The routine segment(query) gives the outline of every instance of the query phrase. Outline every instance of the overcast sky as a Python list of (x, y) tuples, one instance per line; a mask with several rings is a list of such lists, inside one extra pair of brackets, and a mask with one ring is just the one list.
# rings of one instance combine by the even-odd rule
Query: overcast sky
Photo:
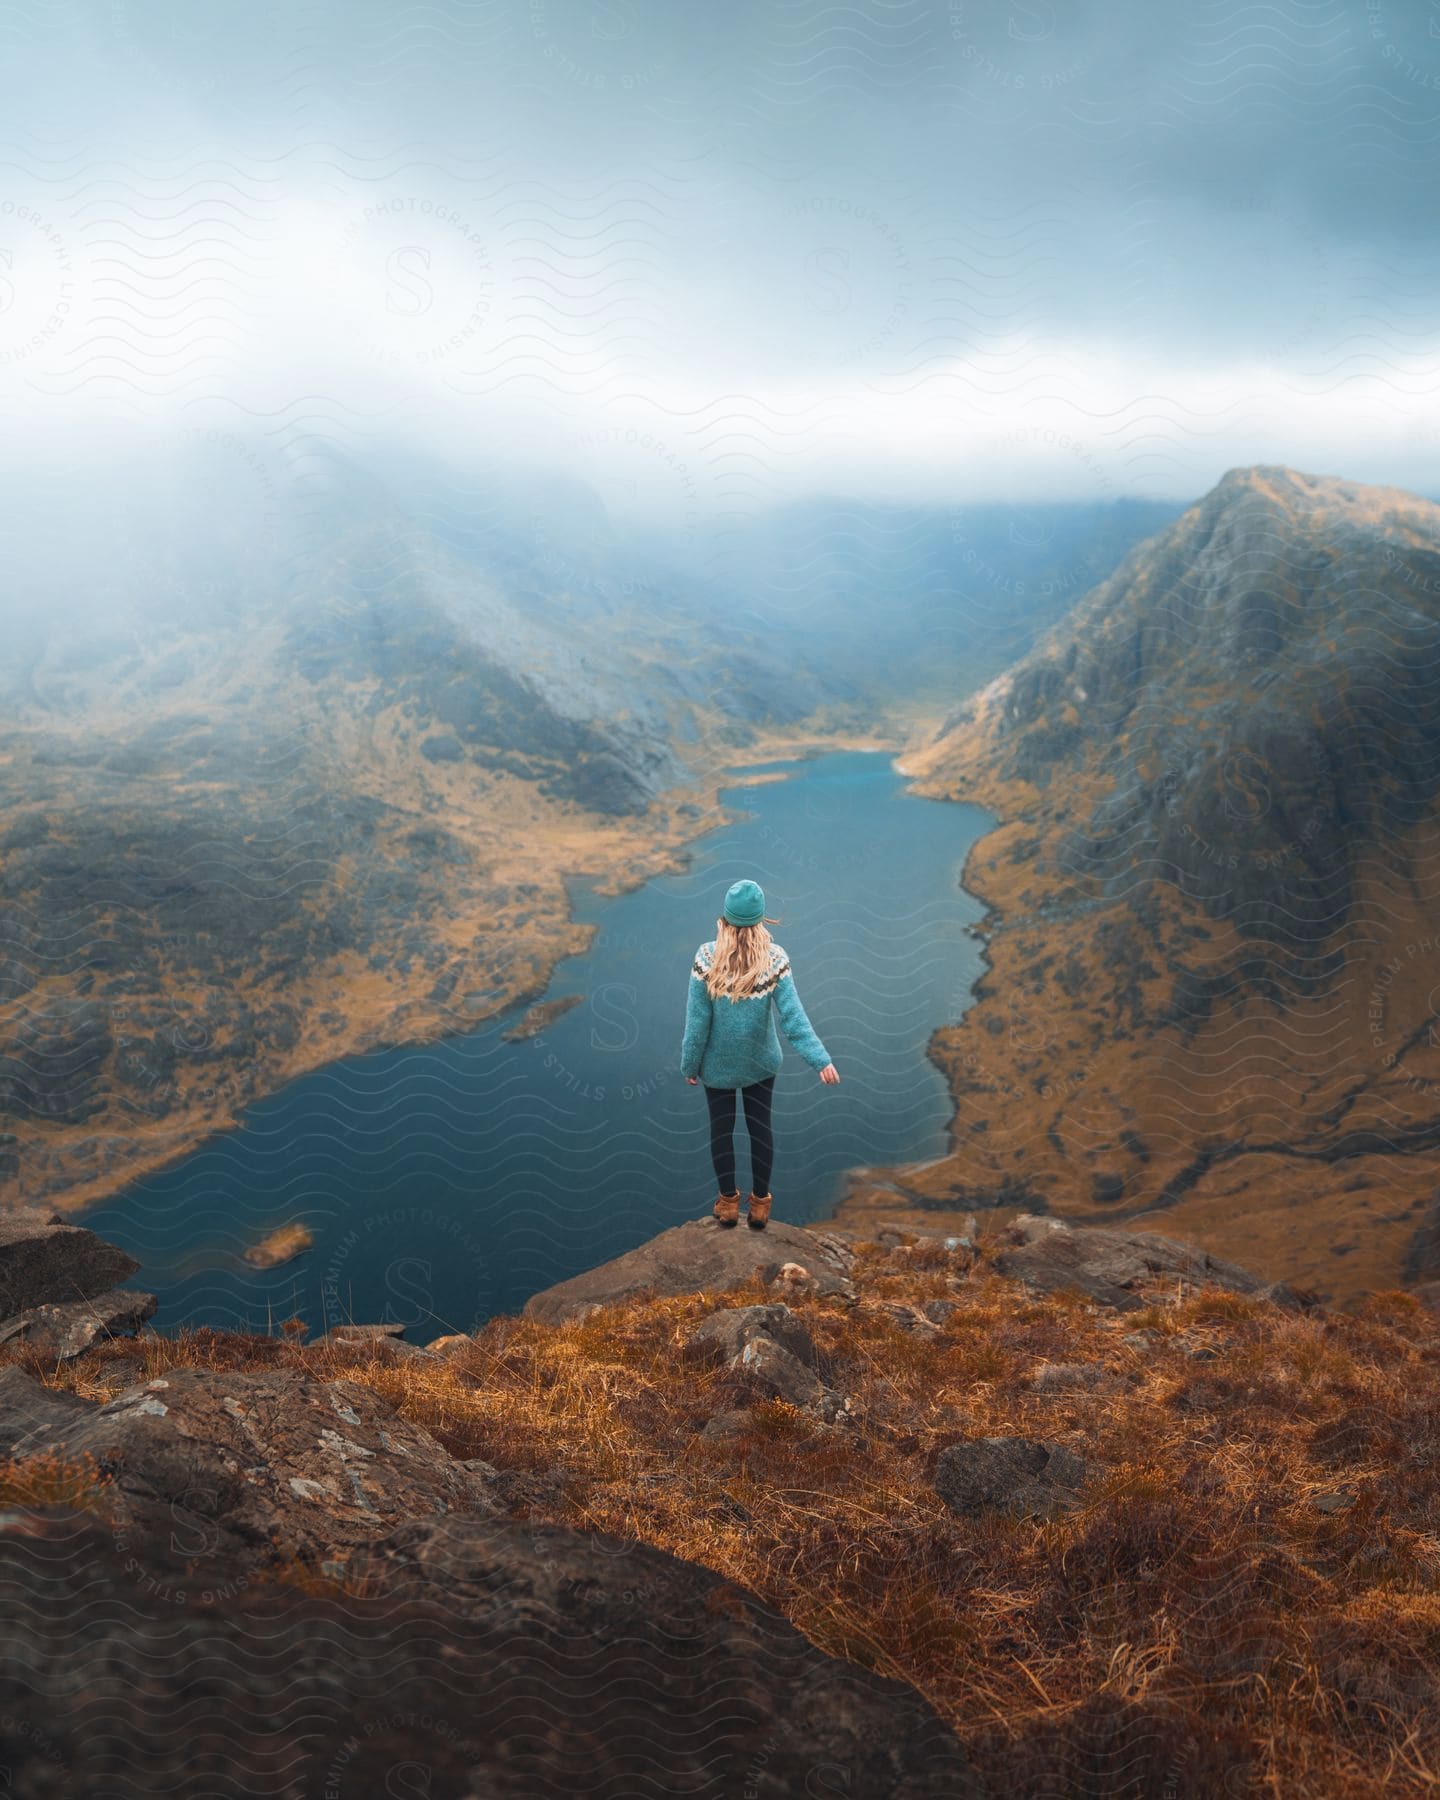
[(1440, 152), (1440, 4), (1430, 0), (1108, 0), (1108, 4), (899, 0), (411, 0), (0, 0), (0, 422), (7, 479), (63, 467), (82, 477), (209, 432), (259, 509), (322, 450), (417, 445), (468, 468), (535, 460), (585, 477), (615, 506), (708, 517), (815, 490), (936, 504), (984, 498), (1195, 497), (1233, 464), (1273, 461), (1440, 494), (1440, 258), (1434, 197)]

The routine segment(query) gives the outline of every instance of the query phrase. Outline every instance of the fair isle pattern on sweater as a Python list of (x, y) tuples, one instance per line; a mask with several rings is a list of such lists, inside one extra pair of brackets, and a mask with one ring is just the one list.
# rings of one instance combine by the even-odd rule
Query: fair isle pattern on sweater
[(711, 997), (706, 980), (715, 952), (714, 940), (701, 944), (692, 962), (681, 1056), (682, 1075), (697, 1076), (709, 1087), (738, 1089), (777, 1073), (784, 1057), (775, 1027), (776, 1013), (790, 1045), (817, 1071), (829, 1064), (830, 1056), (810, 1022), (796, 990), (788, 954), (777, 944), (772, 944), (769, 965), (756, 991), (738, 1000)]
[[(770, 951), (768, 968), (749, 997), (760, 997), (772, 992), (781, 977), (789, 971), (790, 966), (788, 956), (780, 946), (772, 943)], [(713, 940), (699, 946), (691, 970), (703, 980), (707, 980), (709, 971), (713, 963), (715, 944)]]

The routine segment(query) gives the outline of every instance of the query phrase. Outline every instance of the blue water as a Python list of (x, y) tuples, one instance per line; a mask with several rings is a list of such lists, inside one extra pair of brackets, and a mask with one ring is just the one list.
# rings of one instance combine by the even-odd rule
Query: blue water
[[(576, 916), (599, 927), (588, 950), (558, 964), (547, 994), (585, 997), (536, 1039), (502, 1042), (522, 1007), (459, 1037), (352, 1057), (304, 1076), (245, 1110), (239, 1130), (217, 1136), (175, 1165), (87, 1211), (85, 1222), (141, 1260), (137, 1281), (160, 1296), (159, 1327), (199, 1324), (262, 1329), (297, 1314), (316, 1330), (343, 1319), (403, 1321), (413, 1342), (517, 1310), (531, 1293), (708, 1210), (713, 1197), (702, 1088), (687, 1085), (677, 1068), (689, 967), (696, 945), (711, 936), (724, 889), (743, 874), (761, 882), (807, 1010), (843, 1078), (829, 1088), (790, 1050), (775, 1087), (775, 1216), (802, 1223), (831, 1211), (847, 1167), (927, 1158), (944, 1152), (952, 1102), (923, 1050), (932, 1030), (966, 1011), (980, 967), (980, 944), (966, 930), (984, 911), (958, 884), (968, 847), (994, 823), (983, 810), (910, 796), (884, 753), (842, 752), (779, 766), (786, 779), (725, 794), (748, 815), (698, 840), (688, 868), (619, 898), (599, 899), (582, 883), (571, 888)], [(280, 1224), (304, 1221), (316, 1240), (306, 1254), (275, 1271), (252, 1270), (240, 1253)], [(750, 1175), (739, 1125), (740, 1180)]]

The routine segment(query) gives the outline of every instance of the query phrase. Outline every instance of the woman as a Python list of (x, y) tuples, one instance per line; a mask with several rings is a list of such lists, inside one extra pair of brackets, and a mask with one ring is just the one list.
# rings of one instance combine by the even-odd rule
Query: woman
[(747, 1206), (747, 1224), (758, 1231), (767, 1225), (773, 1200), (769, 1188), (773, 1155), (771, 1109), (774, 1081), (783, 1059), (771, 1007), (772, 999), (789, 1042), (830, 1086), (839, 1082), (838, 1073), (809, 1021), (795, 987), (788, 957), (767, 931), (764, 892), (753, 880), (741, 879), (728, 888), (715, 939), (700, 945), (692, 964), (681, 1056), (681, 1070), (692, 1086), (703, 1080), (709, 1109), (711, 1154), (719, 1190), (713, 1213), (723, 1227), (738, 1224), (740, 1194), (735, 1179), (734, 1132), (737, 1090), (742, 1098), (750, 1146), (752, 1183)]

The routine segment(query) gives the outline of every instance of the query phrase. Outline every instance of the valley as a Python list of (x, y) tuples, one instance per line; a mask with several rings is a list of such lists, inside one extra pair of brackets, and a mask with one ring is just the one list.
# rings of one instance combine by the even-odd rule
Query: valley
[[(147, 606), (78, 629), (82, 602), (24, 613), (0, 689), (0, 1198), (82, 1207), (179, 1158), (296, 1076), (367, 1050), (452, 1036), (543, 991), (557, 962), (583, 948), (591, 932), (573, 921), (565, 883), (581, 877), (603, 896), (685, 868), (688, 846), (726, 820), (717, 787), (743, 769), (821, 749), (898, 749), (937, 728), (943, 696), (994, 666), (993, 582), (1007, 588), (1004, 642), (1025, 642), (1058, 605), (1065, 569), (1105, 571), (1159, 509), (1059, 507), (1029, 511), (1020, 532), (1011, 507), (958, 508), (933, 516), (841, 507), (792, 509), (694, 567), (622, 532), (588, 495), (509, 476), (479, 496), (432, 464), (333, 467), (303, 516), (256, 540), (217, 522), (213, 544), (156, 553)], [(163, 546), (176, 527), (156, 515), (145, 522)]]

